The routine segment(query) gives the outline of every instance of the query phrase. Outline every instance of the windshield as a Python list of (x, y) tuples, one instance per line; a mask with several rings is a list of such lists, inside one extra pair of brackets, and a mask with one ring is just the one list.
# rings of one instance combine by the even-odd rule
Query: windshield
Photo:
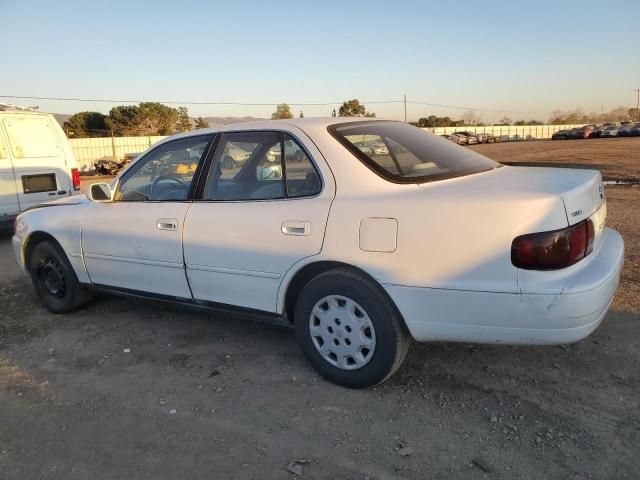
[(499, 167), (499, 164), (471, 150), (461, 147), (446, 139), (436, 136), (421, 129), (401, 122), (371, 121), (332, 125), (328, 131), (370, 168), (388, 180), (399, 183), (417, 183), (472, 174)]

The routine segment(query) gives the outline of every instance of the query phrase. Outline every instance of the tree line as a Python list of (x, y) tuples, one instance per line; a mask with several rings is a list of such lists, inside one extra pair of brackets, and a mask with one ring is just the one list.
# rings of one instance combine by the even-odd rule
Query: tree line
[[(67, 136), (77, 138), (97, 136), (135, 136), (168, 135), (173, 133), (208, 127), (208, 121), (202, 117), (191, 118), (186, 107), (173, 108), (157, 102), (143, 102), (138, 105), (124, 105), (113, 107), (107, 115), (97, 112), (84, 111), (75, 114), (63, 125)], [(549, 124), (580, 124), (625, 121), (637, 119), (638, 114), (635, 108), (617, 107), (605, 113), (587, 113), (578, 107), (570, 111), (555, 110), (549, 120)], [(457, 119), (432, 115), (422, 117), (416, 122), (410, 122), (416, 126), (425, 128), (470, 126), (485, 126), (480, 115), (473, 110), (468, 110)], [(357, 99), (346, 100), (337, 110), (332, 110), (332, 116), (349, 117), (376, 117), (375, 113), (370, 111)], [(535, 119), (514, 121), (509, 117), (505, 116), (492, 125), (507, 126), (543, 125), (545, 123)], [(290, 119), (294, 117), (289, 104), (281, 103), (271, 115), (271, 119)], [(304, 113), (300, 111), (298, 117), (304, 117)]]
[(63, 128), (68, 137), (80, 138), (106, 136), (136, 136), (169, 135), (173, 133), (208, 127), (208, 121), (200, 116), (191, 120), (186, 107), (173, 108), (157, 102), (143, 102), (138, 105), (122, 105), (113, 107), (107, 116), (99, 112), (85, 111), (74, 114), (64, 123)]
[[(333, 117), (337, 116), (344, 117), (376, 117), (376, 113), (367, 111), (364, 105), (357, 99), (352, 99), (344, 102), (339, 108), (338, 112), (334, 109), (332, 113)], [(271, 119), (275, 120), (278, 119), (289, 119), (294, 118), (294, 116), (289, 105), (285, 103), (277, 105), (275, 112), (271, 114)], [(298, 118), (304, 118), (304, 114), (301, 110)]]
[[(638, 112), (635, 108), (619, 107), (613, 109), (609, 111), (598, 114), (592, 112), (588, 113), (584, 112), (580, 107), (576, 107), (576, 109), (568, 111), (557, 110), (552, 112), (548, 122), (550, 124), (556, 125), (569, 124), (584, 124), (595, 123), (616, 122), (640, 120)], [(442, 127), (475, 126), (486, 126), (487, 124), (482, 122), (482, 117), (472, 110), (468, 110), (462, 114), (461, 118), (457, 119), (453, 119), (447, 116), (443, 117), (432, 115), (420, 118), (414, 125), (427, 128)], [(546, 123), (536, 119), (513, 121), (509, 116), (504, 116), (496, 123), (491, 124), (497, 126), (518, 126), (541, 125)]]

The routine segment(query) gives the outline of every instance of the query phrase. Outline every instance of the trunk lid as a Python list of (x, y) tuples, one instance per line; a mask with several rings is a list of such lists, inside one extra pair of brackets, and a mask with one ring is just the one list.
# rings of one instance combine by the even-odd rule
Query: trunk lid
[[(543, 195), (554, 195), (560, 198), (564, 206), (568, 225), (573, 225), (587, 219), (597, 211), (605, 201), (603, 184), (600, 172), (595, 170), (546, 167), (504, 166), (493, 171), (440, 182), (435, 182), (431, 185), (457, 184), (464, 189), (465, 182), (473, 182), (473, 188), (482, 190), (487, 197), (501, 196), (506, 200), (527, 197), (533, 198)], [(428, 183), (422, 185), (426, 188), (431, 187)]]

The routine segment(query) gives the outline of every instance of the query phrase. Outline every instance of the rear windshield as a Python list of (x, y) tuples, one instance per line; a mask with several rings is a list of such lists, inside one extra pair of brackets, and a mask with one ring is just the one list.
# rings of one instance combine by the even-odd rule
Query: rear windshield
[(334, 125), (329, 128), (329, 132), (370, 168), (388, 180), (399, 183), (419, 183), (477, 173), (499, 167), (499, 164), (471, 150), (457, 145), (451, 141), (434, 135), (416, 127), (400, 122), (370, 121)]

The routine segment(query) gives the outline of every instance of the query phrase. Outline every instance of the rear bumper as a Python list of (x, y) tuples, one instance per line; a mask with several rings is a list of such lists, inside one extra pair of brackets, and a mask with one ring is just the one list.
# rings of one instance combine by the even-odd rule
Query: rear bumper
[(412, 336), (418, 341), (452, 341), (482, 343), (526, 344), (560, 344), (578, 341), (592, 333), (602, 321), (611, 303), (618, 284), (623, 262), (624, 248), (622, 237), (614, 230), (606, 229), (601, 247), (587, 265), (566, 281), (562, 292), (557, 294), (527, 294), (450, 290), (389, 285), (385, 287), (400, 311)]

